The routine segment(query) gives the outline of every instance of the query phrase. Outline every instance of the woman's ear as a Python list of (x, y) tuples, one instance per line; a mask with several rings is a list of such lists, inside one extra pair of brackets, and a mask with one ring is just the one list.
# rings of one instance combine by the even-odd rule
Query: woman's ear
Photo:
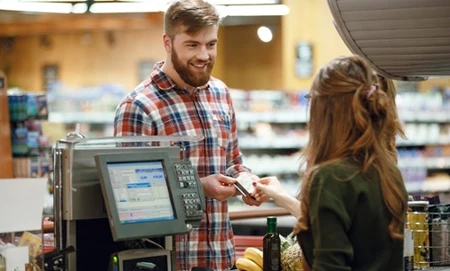
[(164, 47), (167, 53), (170, 54), (172, 53), (172, 41), (168, 35), (167, 34), (163, 34), (163, 41)]

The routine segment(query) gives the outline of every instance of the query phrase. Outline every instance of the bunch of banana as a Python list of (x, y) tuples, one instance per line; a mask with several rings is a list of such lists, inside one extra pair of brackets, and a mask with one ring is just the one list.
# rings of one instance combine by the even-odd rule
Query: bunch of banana
[(263, 263), (263, 252), (259, 249), (251, 247), (250, 247), (245, 250), (243, 258), (239, 258), (236, 263), (236, 267), (241, 271), (262, 271)]

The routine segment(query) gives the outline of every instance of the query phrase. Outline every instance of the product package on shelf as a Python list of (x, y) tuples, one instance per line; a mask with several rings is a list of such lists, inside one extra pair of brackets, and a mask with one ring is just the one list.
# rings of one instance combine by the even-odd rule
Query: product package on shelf
[(8, 96), (10, 117), (10, 121), (24, 121), (28, 119), (47, 119), (48, 115), (47, 99), (45, 94), (18, 94), (9, 94)]
[(19, 157), (13, 158), (14, 177), (19, 178), (48, 178), (51, 170), (51, 159), (47, 154), (46, 156), (30, 157)]
[(10, 118), (11, 136), (11, 140), (13, 160), (13, 169), (15, 178), (39, 178), (48, 176), (50, 169), (50, 155), (51, 145), (47, 136), (42, 133), (42, 121), (46, 121), (48, 114), (48, 109), (46, 95), (42, 94), (26, 93), (15, 90), (11, 90), (8, 96)]

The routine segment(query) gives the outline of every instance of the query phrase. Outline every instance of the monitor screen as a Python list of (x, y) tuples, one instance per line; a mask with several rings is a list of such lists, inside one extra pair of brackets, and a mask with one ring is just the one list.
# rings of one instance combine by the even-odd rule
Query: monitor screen
[[(94, 156), (98, 171), (101, 189), (110, 227), (114, 241), (166, 236), (187, 233), (190, 227), (198, 226), (204, 214), (204, 196), (201, 184), (197, 175), (190, 175), (192, 164), (188, 161), (182, 161), (177, 157), (169, 157), (169, 153), (157, 150), (144, 152), (130, 150), (126, 152), (116, 153), (99, 153)], [(189, 175), (189, 180), (194, 176), (194, 180), (187, 181)]]
[(175, 219), (174, 210), (169, 192), (166, 178), (167, 178), (162, 161), (148, 161), (146, 162), (121, 162), (107, 163), (107, 166), (119, 219), (122, 224), (170, 220)]

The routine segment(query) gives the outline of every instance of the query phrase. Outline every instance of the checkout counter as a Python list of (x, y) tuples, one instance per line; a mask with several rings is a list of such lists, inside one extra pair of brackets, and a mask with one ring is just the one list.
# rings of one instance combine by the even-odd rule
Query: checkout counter
[(202, 138), (177, 136), (165, 137), (117, 137), (93, 139), (86, 139), (82, 135), (73, 133), (66, 138), (57, 142), (53, 151), (54, 181), (54, 212), (55, 250), (45, 255), (45, 270), (90, 271), (106, 270), (121, 271), (148, 270), (175, 271), (175, 250), (172, 236), (178, 234), (186, 234), (193, 228), (198, 227), (204, 215), (205, 201), (202, 187), (198, 176), (184, 152), (186, 142), (198, 141)]

